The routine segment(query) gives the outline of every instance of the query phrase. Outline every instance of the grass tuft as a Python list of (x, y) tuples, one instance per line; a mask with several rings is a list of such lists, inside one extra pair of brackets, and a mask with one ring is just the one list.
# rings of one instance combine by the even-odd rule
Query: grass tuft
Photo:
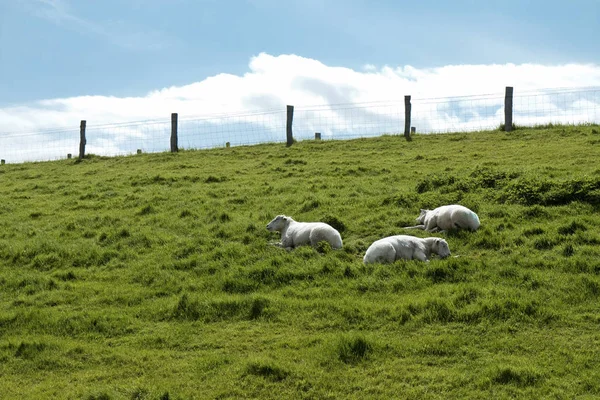
[(344, 363), (349, 364), (355, 364), (368, 359), (373, 351), (373, 345), (366, 339), (362, 336), (358, 335), (344, 335), (337, 340), (336, 349), (337, 358)]
[(254, 361), (249, 363), (246, 367), (246, 372), (247, 374), (261, 377), (273, 382), (280, 382), (286, 379), (290, 374), (290, 372), (271, 361)]
[(26, 359), (30, 360), (35, 358), (38, 356), (46, 349), (47, 345), (43, 343), (33, 342), (34, 343), (25, 342), (21, 342), (17, 348), (14, 355), (18, 358)]
[(587, 227), (583, 224), (576, 221), (572, 221), (570, 224), (561, 226), (558, 229), (558, 233), (561, 235), (573, 235), (578, 232), (583, 232), (587, 230)]
[(503, 385), (513, 385), (521, 387), (533, 386), (540, 382), (542, 375), (538, 372), (526, 369), (516, 369), (512, 367), (500, 367), (492, 373), (492, 382)]

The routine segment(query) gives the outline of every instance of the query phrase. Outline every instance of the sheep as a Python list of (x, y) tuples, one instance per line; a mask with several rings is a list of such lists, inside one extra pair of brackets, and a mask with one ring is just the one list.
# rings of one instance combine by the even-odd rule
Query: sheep
[(420, 224), (415, 226), (404, 228), (407, 229), (421, 229), (431, 232), (442, 231), (446, 231), (454, 229), (469, 229), (474, 232), (479, 228), (480, 222), (476, 213), (466, 207), (459, 205), (445, 205), (432, 210), (422, 209), (419, 217), (415, 220)]
[(411, 260), (412, 259), (428, 262), (432, 253), (439, 255), (442, 259), (451, 255), (450, 250), (447, 242), (443, 239), (435, 237), (422, 238), (406, 235), (397, 235), (383, 238), (373, 242), (367, 250), (362, 263), (391, 263), (399, 259)]
[(281, 242), (276, 245), (290, 250), (298, 246), (309, 244), (315, 246), (321, 241), (325, 241), (329, 243), (333, 249), (341, 249), (343, 244), (341, 236), (339, 232), (331, 226), (322, 222), (298, 222), (289, 216), (281, 215), (277, 215), (267, 226), (267, 230), (281, 233)]

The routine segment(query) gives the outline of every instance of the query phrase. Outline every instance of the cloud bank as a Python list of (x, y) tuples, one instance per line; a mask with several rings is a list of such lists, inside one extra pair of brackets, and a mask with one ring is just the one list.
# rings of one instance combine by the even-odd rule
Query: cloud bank
[[(164, 88), (140, 97), (111, 97), (90, 95), (58, 99), (47, 99), (27, 104), (14, 105), (0, 109), (0, 149), (10, 153), (15, 160), (50, 159), (77, 152), (79, 120), (86, 120), (97, 135), (90, 140), (90, 152), (109, 155), (130, 153), (141, 147), (148, 151), (167, 150), (170, 130), (170, 113), (177, 112), (181, 121), (180, 130), (184, 147), (207, 147), (222, 145), (227, 141), (238, 144), (285, 140), (285, 109), (288, 104), (296, 106), (294, 121), (295, 135), (308, 137), (319, 131), (327, 138), (354, 137), (401, 132), (404, 122), (404, 95), (412, 95), (413, 123), (420, 132), (439, 132), (496, 127), (503, 121), (504, 88), (511, 85), (515, 91), (515, 123), (582, 122), (600, 122), (600, 65), (572, 64), (550, 66), (533, 64), (473, 65), (453, 65), (436, 68), (419, 69), (408, 66), (399, 67), (366, 65), (360, 70), (326, 65), (316, 60), (295, 55), (271, 55), (262, 53), (250, 59), (248, 70), (244, 75), (219, 74), (185, 86)], [(36, 150), (31, 143), (41, 138), (45, 146)], [(153, 121), (141, 124), (130, 121)]]

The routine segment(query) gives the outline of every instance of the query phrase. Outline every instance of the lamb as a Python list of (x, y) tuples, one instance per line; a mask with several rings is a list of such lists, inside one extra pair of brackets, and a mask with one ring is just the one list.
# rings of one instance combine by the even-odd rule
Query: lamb
[(406, 235), (397, 235), (383, 238), (373, 242), (367, 250), (363, 260), (364, 264), (373, 263), (391, 263), (399, 259), (411, 260), (412, 259), (428, 262), (432, 253), (439, 255), (442, 259), (451, 255), (448, 244), (444, 239), (434, 237), (430, 237), (422, 239), (417, 237)]
[(281, 242), (276, 244), (286, 249), (290, 250), (298, 246), (310, 244), (314, 246), (321, 241), (325, 241), (329, 243), (333, 249), (338, 249), (342, 248), (342, 239), (340, 233), (330, 225), (322, 222), (298, 222), (289, 216), (281, 215), (277, 215), (267, 226), (267, 230), (281, 233)]
[(421, 209), (421, 212), (416, 221), (420, 224), (412, 227), (406, 227), (406, 229), (422, 229), (431, 232), (435, 232), (439, 230), (444, 231), (463, 228), (473, 231), (477, 230), (480, 226), (480, 222), (476, 213), (466, 207), (459, 205), (446, 205), (431, 210)]

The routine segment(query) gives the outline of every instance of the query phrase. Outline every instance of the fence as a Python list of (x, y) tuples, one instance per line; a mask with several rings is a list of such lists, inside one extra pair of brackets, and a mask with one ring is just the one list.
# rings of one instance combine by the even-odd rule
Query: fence
[(79, 128), (13, 133), (0, 133), (0, 156), (3, 162), (40, 161), (93, 154), (111, 156), (148, 152), (177, 151), (181, 148), (198, 149), (266, 143), (285, 143), (291, 146), (295, 140), (318, 139), (347, 139), (378, 136), (386, 134), (403, 135), (409, 141), (411, 133), (438, 133), (492, 130), (502, 125), (509, 131), (514, 125), (531, 126), (551, 123), (562, 124), (600, 123), (600, 88), (591, 88), (540, 90), (515, 96), (511, 87), (507, 87), (504, 94), (421, 99), (405, 96), (404, 101), (390, 101), (297, 107), (290, 105), (285, 109), (272, 109), (259, 112), (215, 115), (198, 118), (183, 118), (174, 112), (169, 119), (116, 124), (94, 125), (82, 120)]

